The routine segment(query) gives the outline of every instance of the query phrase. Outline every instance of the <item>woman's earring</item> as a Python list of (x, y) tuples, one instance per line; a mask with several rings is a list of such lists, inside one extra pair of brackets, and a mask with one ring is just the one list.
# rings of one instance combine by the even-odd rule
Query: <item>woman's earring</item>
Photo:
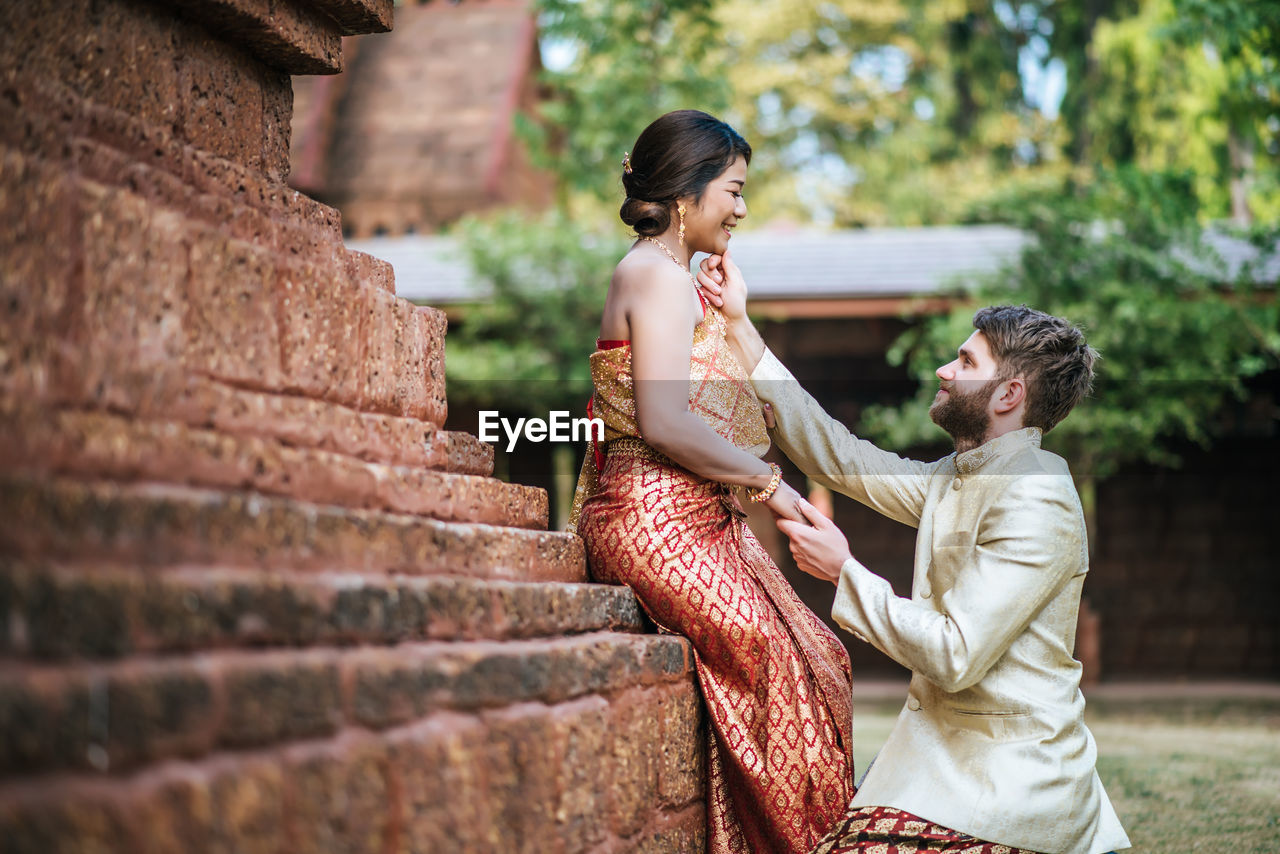
[(679, 245), (684, 246), (685, 228), (685, 215), (686, 209), (684, 204), (678, 205), (679, 222), (678, 237)]

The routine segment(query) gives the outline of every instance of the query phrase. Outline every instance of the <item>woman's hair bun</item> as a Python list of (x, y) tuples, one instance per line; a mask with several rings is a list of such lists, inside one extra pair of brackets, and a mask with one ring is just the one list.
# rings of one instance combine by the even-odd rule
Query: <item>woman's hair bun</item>
[(669, 229), (671, 221), (671, 213), (669, 204), (658, 203), (627, 197), (621, 207), (619, 214), (623, 223), (632, 228), (639, 237), (660, 235)]

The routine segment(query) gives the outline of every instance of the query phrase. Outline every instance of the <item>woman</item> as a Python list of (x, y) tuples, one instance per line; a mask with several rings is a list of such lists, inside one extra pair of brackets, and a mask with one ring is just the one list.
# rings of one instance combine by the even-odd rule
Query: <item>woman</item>
[(769, 446), (759, 402), (724, 337), (726, 323), (716, 308), (703, 303), (688, 267), (694, 252), (724, 253), (735, 225), (748, 213), (742, 195), (751, 149), (730, 126), (705, 113), (685, 110), (662, 115), (641, 134), (622, 168), (626, 197), (619, 216), (639, 237), (615, 270), (603, 311), (600, 339), (590, 361), (595, 388), (591, 409), (606, 425), (606, 442), (589, 452), (570, 523), (585, 541), (591, 571), (598, 580), (629, 585), (658, 626), (690, 640), (711, 725), (708, 755), (708, 850), (712, 852), (807, 852), (842, 814), (853, 794), (850, 746), (850, 670), (847, 654), (837, 638), (799, 599), (745, 524), (732, 488), (739, 487), (778, 515), (798, 519), (797, 493), (781, 481), (779, 468), (760, 459)]

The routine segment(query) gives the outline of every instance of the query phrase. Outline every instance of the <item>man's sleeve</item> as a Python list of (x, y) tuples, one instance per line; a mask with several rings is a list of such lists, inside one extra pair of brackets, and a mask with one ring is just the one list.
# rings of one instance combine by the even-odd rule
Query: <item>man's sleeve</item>
[(778, 446), (812, 480), (867, 505), (891, 518), (917, 528), (923, 510), (930, 480), (938, 464), (909, 460), (880, 449), (868, 441), (856, 437), (842, 424), (825, 412), (767, 348), (750, 377), (758, 398), (773, 405), (777, 426), (770, 434)]
[(954, 586), (937, 594), (937, 609), (929, 604), (895, 596), (889, 584), (851, 558), (842, 567), (832, 618), (902, 664), (951, 693), (977, 684), (1067, 580), (1087, 567), (1078, 508), (1070, 478), (1056, 475), (1025, 475), (1016, 478), (988, 510), (977, 533), (977, 548), (960, 556)]

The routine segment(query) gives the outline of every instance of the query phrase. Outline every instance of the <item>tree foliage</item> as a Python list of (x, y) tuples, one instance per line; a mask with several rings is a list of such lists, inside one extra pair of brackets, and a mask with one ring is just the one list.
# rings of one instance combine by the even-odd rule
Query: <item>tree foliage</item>
[(1031, 237), (1016, 263), (966, 288), (967, 298), (949, 313), (928, 320), (895, 343), (889, 359), (906, 364), (922, 384), (916, 397), (898, 407), (869, 409), (864, 418), (863, 431), (892, 445), (907, 446), (941, 438), (926, 410), (938, 384), (932, 370), (952, 358), (956, 347), (972, 330), (971, 313), (980, 305), (1025, 303), (1079, 324), (1101, 356), (1094, 395), (1046, 437), (1046, 443), (1074, 461), (1077, 472), (1103, 478), (1128, 461), (1177, 464), (1176, 446), (1188, 439), (1207, 445), (1216, 432), (1224, 406), (1243, 395), (1245, 379), (1280, 366), (1280, 308), (1273, 285), (1256, 281), (1268, 258), (1276, 254), (1280, 233), (1271, 228), (1258, 242), (1268, 250), (1251, 263), (1233, 270), (1213, 248), (1198, 222), (1190, 178), (1187, 174), (1151, 173), (1131, 168), (1108, 173), (1085, 191), (1061, 193), (1050, 200), (1028, 198), (1005, 206)]
[(998, 11), (1003, 4), (972, 0), (927, 3), (922, 0), (728, 0), (720, 11), (733, 65), (734, 113), (761, 154), (752, 167), (765, 187), (760, 199), (771, 213), (781, 211), (796, 219), (823, 218), (838, 226), (937, 224), (961, 221), (971, 205), (993, 192), (1058, 171), (1059, 130), (1030, 103), (1020, 72), (1023, 51), (1037, 23)]
[(640, 132), (651, 120), (672, 109), (696, 108), (719, 114), (727, 106), (730, 81), (718, 59), (720, 41), (713, 16), (714, 0), (536, 0), (542, 43), (569, 60), (566, 65), (544, 71), (541, 78), (549, 96), (534, 115), (521, 117), (520, 130), (540, 166), (549, 169), (559, 182), (561, 208), (579, 199), (587, 201), (587, 213), (594, 212), (589, 200), (620, 201), (621, 160)]
[(463, 245), (478, 285), (490, 291), (491, 297), (468, 312), (462, 326), (450, 332), (447, 364), (451, 394), (471, 403), (544, 413), (552, 409), (580, 411), (592, 391), (587, 359), (599, 330), (599, 319), (612, 268), (628, 244), (620, 233), (604, 234), (584, 228), (558, 211), (532, 221), (519, 213), (509, 212), (491, 219), (472, 221), (465, 226)]
[[(1131, 17), (1098, 22), (1092, 53), (1098, 67), (1091, 82), (1091, 111), (1079, 117), (1074, 138), (1083, 162), (1096, 169), (1132, 165), (1148, 169), (1192, 172), (1202, 221), (1227, 217), (1273, 222), (1280, 218), (1280, 75), (1275, 54), (1280, 4), (1245, 2), (1207, 4), (1190, 0), (1146, 0)], [(1270, 57), (1261, 52), (1265, 41), (1274, 43)], [(1221, 14), (1234, 8), (1238, 16), (1228, 21)]]

